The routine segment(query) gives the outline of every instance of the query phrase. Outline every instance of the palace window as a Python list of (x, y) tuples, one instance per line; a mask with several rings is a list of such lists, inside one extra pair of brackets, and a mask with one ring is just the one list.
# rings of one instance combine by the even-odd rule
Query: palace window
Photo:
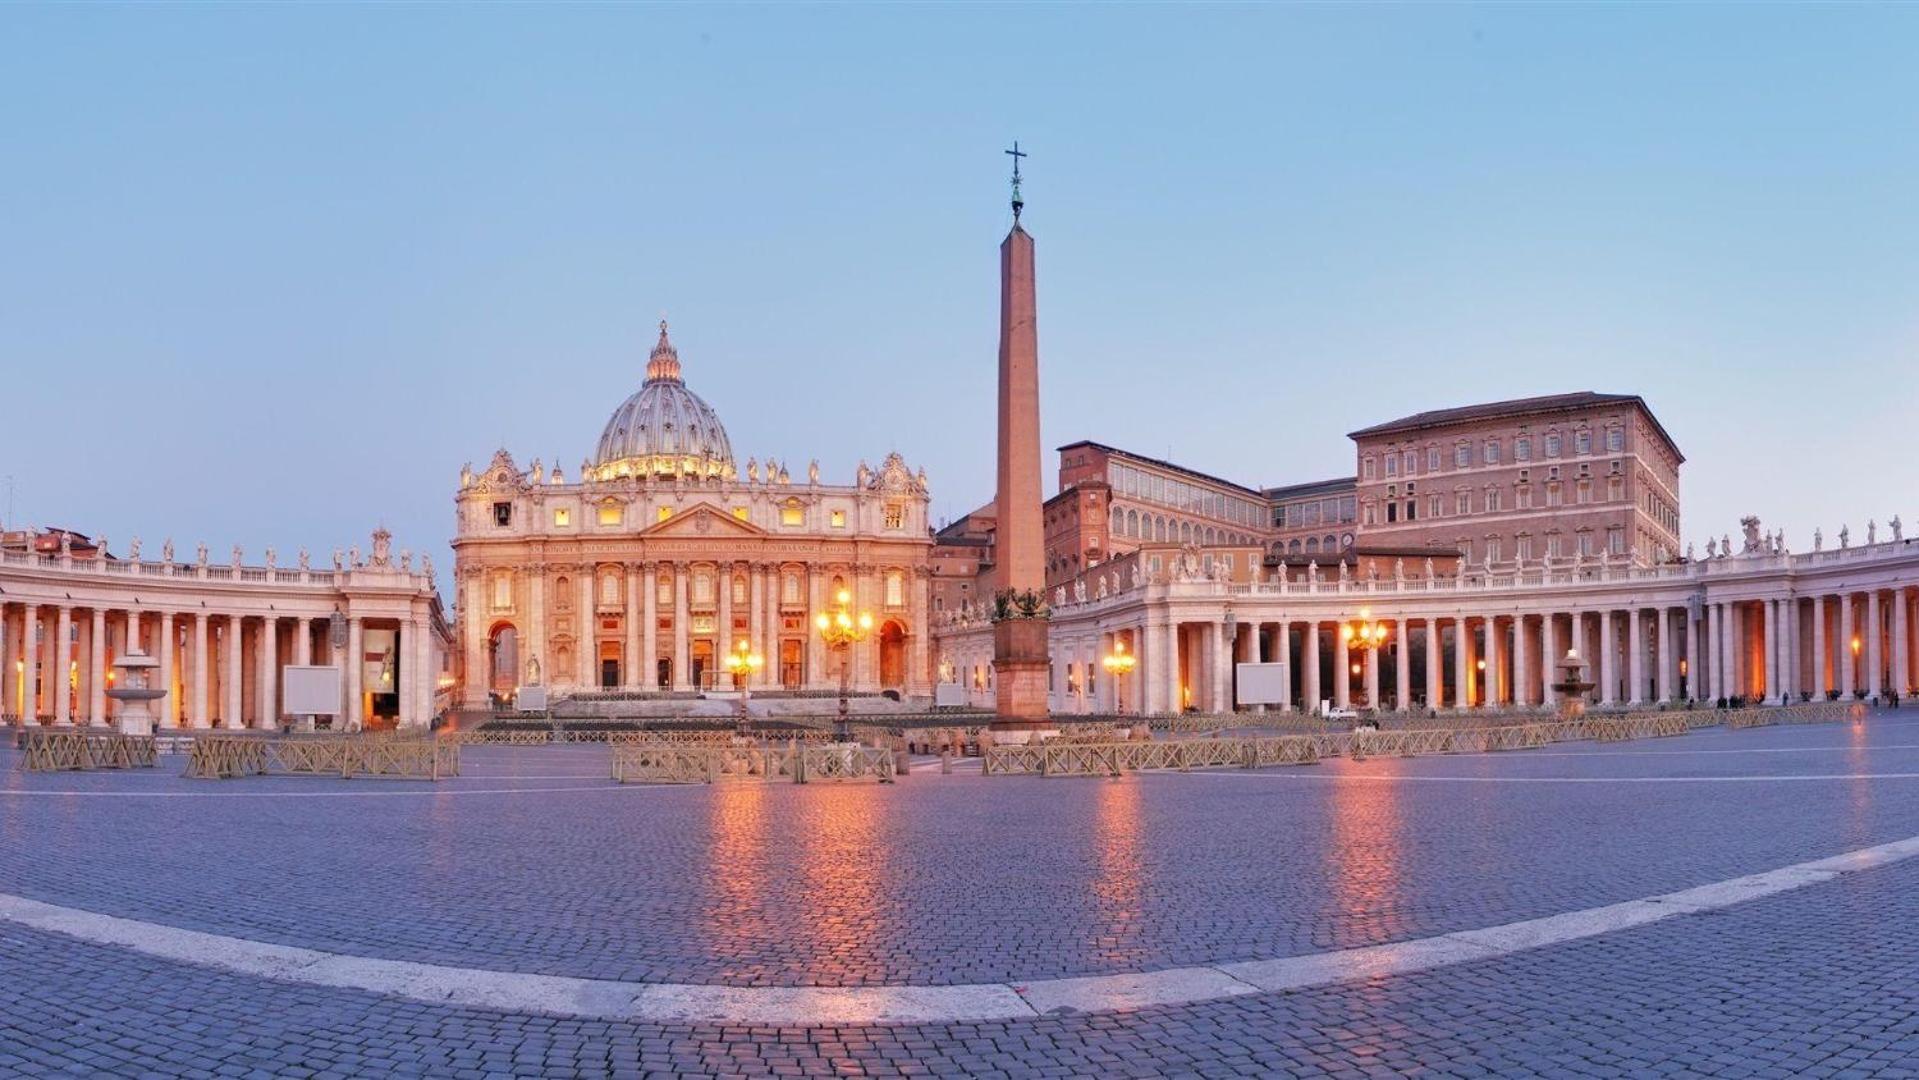
[(1590, 504), (1592, 500), (1591, 480), (1583, 478), (1577, 481), (1576, 494), (1576, 502), (1580, 505)]
[(1616, 426), (1608, 429), (1606, 436), (1606, 447), (1609, 452), (1622, 452), (1624, 448), (1624, 429)]
[(1406, 450), (1403, 455), (1403, 472), (1407, 475), (1412, 475), (1416, 472), (1418, 457), (1417, 452), (1413, 450)]
[(553, 526), (563, 528), (570, 526), (570, 509), (563, 507), (553, 509)]
[(493, 516), (496, 526), (506, 527), (511, 525), (512, 511), (512, 504), (508, 502), (495, 502), (492, 507)]
[(1373, 504), (1369, 501), (1363, 506), (1363, 524), (1371, 528), (1375, 523), (1375, 510)]
[(1527, 534), (1521, 534), (1516, 539), (1516, 558), (1522, 562), (1529, 560), (1533, 557), (1532, 546), (1532, 537)]
[(1442, 516), (1442, 508), (1441, 497), (1438, 495), (1430, 495), (1428, 501), (1428, 508), (1429, 518), (1437, 518)]
[(1592, 536), (1590, 532), (1583, 531), (1578, 534), (1577, 540), (1578, 546), (1578, 553), (1583, 557), (1588, 557), (1593, 554), (1592, 545)]
[(1427, 472), (1438, 472), (1441, 467), (1441, 450), (1436, 446), (1429, 446), (1427, 453)]
[(1546, 486), (1546, 507), (1555, 508), (1562, 505), (1561, 485), (1557, 482), (1549, 482)]
[(1455, 468), (1469, 468), (1471, 457), (1471, 451), (1468, 443), (1461, 441), (1455, 446), (1454, 462)]
[(804, 525), (804, 511), (800, 502), (796, 499), (790, 499), (781, 507), (780, 514), (782, 526), (795, 527)]
[(1385, 469), (1385, 475), (1389, 477), (1394, 477), (1398, 475), (1399, 471), (1399, 459), (1397, 455), (1388, 453), (1384, 459)]
[(1484, 503), (1486, 512), (1491, 513), (1499, 512), (1502, 508), (1501, 492), (1498, 488), (1490, 487), (1485, 491)]
[(1405, 520), (1409, 522), (1416, 520), (1417, 500), (1408, 498), (1405, 502), (1403, 511)]
[(1560, 434), (1556, 431), (1547, 433), (1545, 437), (1545, 457), (1550, 458), (1558, 458), (1561, 454), (1562, 443)]
[(884, 506), (883, 513), (883, 528), (896, 530), (903, 527), (904, 509), (903, 503), (889, 503)]
[(616, 527), (622, 524), (623, 518), (623, 508), (620, 503), (612, 502), (602, 503), (598, 510), (598, 522), (600, 526)]
[(1580, 455), (1590, 454), (1591, 450), (1591, 432), (1586, 429), (1581, 429), (1576, 432), (1575, 439), (1575, 452)]
[(1623, 477), (1615, 476), (1609, 478), (1607, 497), (1609, 501), (1623, 501), (1624, 495)]
[(1523, 436), (1515, 439), (1514, 450), (1515, 461), (1522, 462), (1530, 461), (1532, 445), (1530, 436)]
[(1501, 464), (1501, 446), (1499, 440), (1495, 439), (1487, 439), (1484, 445), (1483, 463), (1489, 466)]
[(1532, 508), (1532, 489), (1530, 485), (1522, 484), (1515, 487), (1516, 509), (1525, 510)]
[(1547, 537), (1547, 549), (1548, 557), (1558, 559), (1564, 556), (1563, 536), (1559, 534), (1552, 534)]
[(1485, 555), (1488, 562), (1493, 563), (1501, 562), (1503, 558), (1501, 537), (1487, 537), (1485, 544)]
[(1456, 514), (1463, 516), (1471, 514), (1471, 493), (1467, 491), (1461, 491), (1456, 494)]
[(1625, 551), (1625, 539), (1623, 529), (1619, 527), (1608, 528), (1607, 543), (1608, 551), (1615, 555), (1623, 555)]
[(1362, 460), (1362, 471), (1364, 480), (1370, 480), (1374, 479), (1375, 473), (1374, 459), (1369, 456)]
[(844, 528), (846, 523), (845, 511), (841, 509), (835, 509), (830, 511), (829, 520), (830, 526), (834, 528)]

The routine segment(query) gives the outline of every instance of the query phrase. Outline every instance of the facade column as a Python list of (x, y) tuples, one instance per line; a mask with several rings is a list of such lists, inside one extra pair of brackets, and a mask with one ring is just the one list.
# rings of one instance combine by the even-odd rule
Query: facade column
[(1335, 648), (1334, 657), (1334, 703), (1337, 708), (1345, 709), (1350, 707), (1351, 674), (1350, 667), (1351, 663), (1349, 643), (1342, 629), (1336, 629), (1334, 633)]
[(358, 616), (350, 616), (348, 626), (348, 642), (346, 648), (345, 666), (347, 699), (343, 716), (343, 728), (355, 732), (363, 727), (363, 712), (364, 630), (363, 619)]
[(1465, 711), (1471, 708), (1472, 693), (1471, 689), (1470, 636), (1466, 618), (1461, 616), (1454, 619), (1455, 683), (1455, 708), (1459, 711)]
[(1675, 612), (1663, 606), (1655, 609), (1657, 620), (1655, 628), (1656, 670), (1656, 700), (1661, 704), (1671, 704), (1674, 700), (1675, 651), (1673, 647)]
[(280, 714), (278, 684), (278, 666), (277, 619), (269, 615), (262, 623), (260, 647), (261, 674), (258, 686), (259, 706), (258, 725), (264, 730), (277, 730)]
[[(764, 683), (770, 687), (780, 687), (782, 683), (781, 668), (782, 664), (781, 647), (783, 626), (782, 599), (783, 576), (780, 564), (775, 562), (764, 565), (763, 652), (767, 662)], [(925, 624), (929, 628), (926, 636), (930, 639), (930, 595), (922, 598), (928, 613)], [(807, 632), (811, 634), (811, 627), (806, 627)]]
[(598, 667), (597, 566), (583, 561), (576, 576), (575, 588), (578, 619), (576, 630), (576, 685), (582, 690), (598, 689)]
[(47, 680), (53, 697), (55, 725), (65, 726), (71, 724), (71, 659), (72, 607), (65, 605), (57, 607), (55, 646), (54, 650), (53, 677)]
[(0, 600), (0, 723), (16, 714), (18, 699), (16, 695), (15, 668), (13, 662), (15, 650), (12, 644), (12, 634), (7, 604)]
[(731, 655), (734, 626), (733, 598), (734, 566), (728, 562), (718, 565), (715, 575), (718, 593), (717, 604), (717, 631), (715, 639), (714, 674), (714, 686), (730, 688), (732, 684), (727, 662)]
[(1627, 610), (1628, 628), (1628, 645), (1627, 672), (1629, 683), (1626, 704), (1636, 706), (1644, 704), (1646, 699), (1645, 659), (1646, 655), (1645, 626), (1645, 613), (1643, 609), (1634, 608)]
[[(802, 623), (805, 630), (805, 667), (802, 684), (810, 688), (821, 689), (830, 686), (826, 667), (824, 642), (817, 630), (814, 619), (827, 611), (826, 580), (817, 564), (808, 563), (804, 570), (806, 585), (807, 608)], [(976, 692), (969, 686), (969, 693)]]
[(1395, 653), (1395, 704), (1397, 711), (1406, 712), (1412, 708), (1413, 696), (1411, 692), (1410, 665), (1410, 621), (1401, 618), (1395, 623), (1391, 637)]
[(763, 601), (763, 565), (757, 562), (747, 564), (747, 617), (748, 627), (746, 637), (750, 649), (761, 654), (765, 663), (760, 672), (747, 674), (746, 683), (757, 688), (767, 669), (777, 661), (764, 650), (762, 644), (764, 640), (763, 623), (765, 616)]
[(646, 674), (652, 666), (643, 649), (642, 631), (646, 620), (643, 613), (642, 591), (649, 584), (644, 563), (630, 563), (625, 566), (627, 584), (624, 622), (625, 630), (623, 675), (622, 684), (629, 689), (641, 689), (645, 684)]
[(1425, 684), (1426, 688), (1425, 703), (1427, 709), (1436, 711), (1443, 707), (1443, 683), (1441, 671), (1441, 639), (1437, 618), (1428, 617), (1423, 620), (1425, 667)]
[(659, 569), (654, 563), (640, 563), (639, 569), (642, 578), (640, 601), (640, 643), (637, 655), (639, 670), (637, 685), (648, 690), (660, 690), (658, 678), (658, 643), (657, 639), (658, 621), (657, 602)]
[(106, 623), (106, 611), (96, 606), (92, 611), (89, 631), (88, 714), (89, 723), (94, 726), (105, 726), (107, 699), (105, 695), (108, 645)]
[(672, 568), (673, 575), (674, 601), (673, 629), (674, 635), (673, 686), (678, 692), (692, 689), (690, 659), (689, 567), (683, 563), (675, 563)]
[(1167, 670), (1169, 711), (1175, 714), (1183, 713), (1186, 704), (1183, 692), (1181, 653), (1185, 646), (1182, 624), (1176, 619), (1169, 622), (1169, 665)]
[(1318, 715), (1323, 701), (1320, 676), (1320, 630), (1317, 620), (1307, 622), (1304, 632), (1300, 664), (1300, 679), (1305, 710), (1309, 715)]
[(210, 691), (208, 680), (209, 672), (209, 621), (211, 617), (204, 610), (193, 614), (194, 624), (192, 651), (193, 672), (192, 709), (189, 719), (190, 726), (197, 729), (211, 728)]
[(1866, 638), (1865, 654), (1867, 659), (1867, 695), (1874, 700), (1882, 700), (1884, 688), (1884, 620), (1882, 614), (1881, 592), (1876, 586), (1867, 593), (1867, 621), (1869, 632)]
[(1853, 698), (1857, 684), (1856, 679), (1857, 666), (1856, 659), (1851, 647), (1855, 630), (1853, 612), (1853, 600), (1851, 592), (1840, 595), (1840, 630), (1837, 636), (1837, 652), (1840, 662), (1840, 690), (1842, 699), (1849, 700)]

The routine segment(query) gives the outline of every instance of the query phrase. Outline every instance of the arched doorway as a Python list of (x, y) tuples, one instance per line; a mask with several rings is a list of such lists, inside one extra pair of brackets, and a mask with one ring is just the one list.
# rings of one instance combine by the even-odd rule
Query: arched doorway
[(897, 620), (888, 620), (881, 627), (879, 637), (879, 664), (880, 684), (882, 688), (900, 688), (905, 684), (906, 664), (905, 629)]
[(512, 693), (521, 681), (519, 648), (516, 628), (510, 623), (501, 622), (489, 629), (487, 644), (488, 665), (484, 683), (491, 694), (502, 698)]

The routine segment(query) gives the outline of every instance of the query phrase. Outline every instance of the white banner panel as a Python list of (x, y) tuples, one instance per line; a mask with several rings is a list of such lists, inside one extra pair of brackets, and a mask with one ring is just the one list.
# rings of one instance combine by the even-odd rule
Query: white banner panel
[(342, 669), (337, 666), (307, 666), (289, 665), (282, 669), (284, 700), (284, 710), (287, 715), (339, 715), (342, 703)]
[(959, 707), (967, 704), (967, 695), (965, 687), (958, 683), (938, 683), (935, 688), (935, 707)]
[(1244, 705), (1287, 704), (1284, 694), (1283, 664), (1278, 663), (1237, 663), (1236, 667), (1237, 679), (1236, 702)]

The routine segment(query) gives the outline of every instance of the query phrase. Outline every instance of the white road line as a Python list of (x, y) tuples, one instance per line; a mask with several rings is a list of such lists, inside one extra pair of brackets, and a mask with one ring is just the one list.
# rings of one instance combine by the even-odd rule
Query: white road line
[(640, 784), (614, 784), (609, 781), (605, 784), (509, 788), (462, 788), (449, 786), (421, 789), (385, 790), (371, 787), (362, 790), (336, 791), (108, 791), (12, 789), (0, 788), (0, 798), (18, 796), (70, 798), (201, 798), (224, 799), (251, 798), (320, 798), (419, 797), (426, 798), (529, 794), (538, 793), (599, 793), (623, 791), (661, 791), (675, 788), (696, 789), (694, 785)]
[(1150, 770), (1153, 775), (1176, 775), (1265, 780), (1304, 780), (1328, 782), (1362, 781), (1466, 783), (1592, 784), (1633, 783), (1753, 783), (1849, 780), (1898, 780), (1919, 779), (1919, 772), (1887, 773), (1788, 774), (1769, 776), (1534, 777), (1512, 776), (1432, 775), (1388, 773), (1194, 770), (1183, 774), (1173, 770)]
[(236, 974), (381, 994), (426, 1003), (575, 1018), (657, 1022), (711, 1022), (789, 1026), (977, 1022), (1196, 1003), (1249, 994), (1300, 989), (1421, 971), (1589, 938), (1672, 918), (1711, 911), (1902, 861), (1919, 853), (1919, 836), (1820, 859), (1641, 899), (1421, 939), (1309, 955), (1094, 976), (946, 986), (805, 987), (746, 987), (617, 981), (509, 972), (359, 957), (188, 930), (0, 894), (0, 921)]

